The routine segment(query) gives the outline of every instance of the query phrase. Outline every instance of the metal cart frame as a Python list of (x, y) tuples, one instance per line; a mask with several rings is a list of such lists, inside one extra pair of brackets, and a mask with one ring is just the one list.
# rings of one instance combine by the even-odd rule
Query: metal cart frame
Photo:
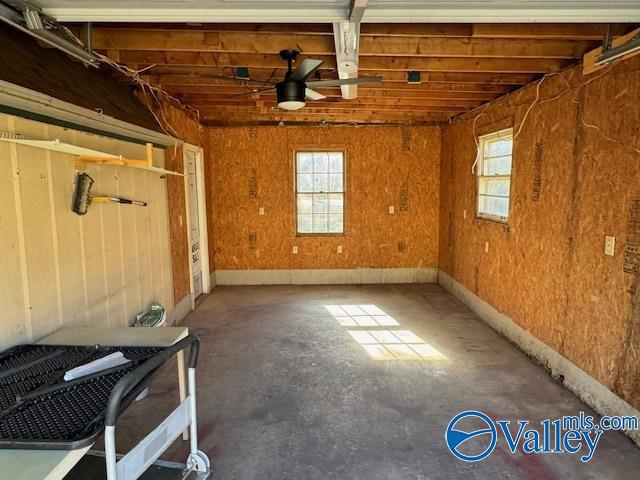
[[(112, 391), (108, 402), (105, 420), (105, 453), (107, 480), (134, 480), (144, 473), (175, 440), (189, 427), (190, 433), (190, 453), (186, 463), (187, 470), (209, 474), (210, 470), (210, 462), (206, 454), (198, 449), (196, 402), (196, 383), (195, 374), (199, 349), (199, 339), (193, 335), (189, 335), (156, 355), (119, 380)], [(188, 368), (188, 396), (160, 424), (130, 451), (117, 461), (115, 436), (117, 419), (123, 409), (121, 403), (122, 399), (136, 389), (143, 379), (166, 361), (190, 345)]]

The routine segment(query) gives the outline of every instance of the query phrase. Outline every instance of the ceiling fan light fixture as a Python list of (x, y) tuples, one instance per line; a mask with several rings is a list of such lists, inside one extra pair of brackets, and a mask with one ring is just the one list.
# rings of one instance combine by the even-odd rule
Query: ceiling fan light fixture
[(298, 110), (304, 107), (306, 102), (302, 101), (294, 100), (288, 100), (290, 101), (286, 101), (280, 102), (278, 103), (278, 107), (282, 109), (291, 111)]
[(292, 111), (302, 109), (305, 105), (305, 100), (306, 86), (304, 82), (293, 82), (285, 81), (276, 85), (278, 107), (282, 109)]

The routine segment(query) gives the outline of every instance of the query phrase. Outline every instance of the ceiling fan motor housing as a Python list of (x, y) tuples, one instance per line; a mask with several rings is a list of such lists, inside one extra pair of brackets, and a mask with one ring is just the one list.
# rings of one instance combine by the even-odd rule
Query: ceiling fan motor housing
[(295, 101), (300, 102), (305, 102), (305, 94), (306, 86), (305, 82), (289, 82), (285, 81), (277, 84), (276, 87), (278, 103)]

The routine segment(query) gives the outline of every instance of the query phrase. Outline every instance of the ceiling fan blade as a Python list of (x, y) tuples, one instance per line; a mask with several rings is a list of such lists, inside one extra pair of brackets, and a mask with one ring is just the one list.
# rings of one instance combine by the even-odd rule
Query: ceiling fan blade
[(346, 85), (368, 84), (372, 84), (381, 82), (382, 78), (380, 77), (360, 77), (362, 78), (343, 79), (327, 80), (323, 80), (306, 82), (308, 87), (328, 87)]
[(318, 69), (323, 62), (323, 60), (312, 59), (308, 58), (303, 60), (295, 71), (290, 75), (289, 80), (294, 81), (304, 81)]
[(244, 96), (261, 94), (271, 92), (276, 90), (276, 89), (275, 85), (274, 87), (264, 88), (266, 89), (260, 89), (256, 91), (249, 91), (238, 94), (231, 95), (232, 98)]
[(326, 96), (320, 93), (308, 88), (306, 88), (305, 92), (305, 96), (307, 99), (314, 100), (321, 100), (326, 98)]

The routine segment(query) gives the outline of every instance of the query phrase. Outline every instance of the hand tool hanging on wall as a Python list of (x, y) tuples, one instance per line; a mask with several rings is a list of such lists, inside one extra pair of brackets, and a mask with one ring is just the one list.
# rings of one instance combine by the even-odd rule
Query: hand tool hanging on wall
[(95, 195), (91, 194), (91, 188), (94, 182), (91, 176), (86, 173), (78, 173), (72, 205), (72, 211), (79, 215), (87, 214), (88, 206), (94, 203), (104, 203), (111, 202), (125, 204), (130, 204), (142, 206), (147, 206), (146, 202), (108, 195)]

